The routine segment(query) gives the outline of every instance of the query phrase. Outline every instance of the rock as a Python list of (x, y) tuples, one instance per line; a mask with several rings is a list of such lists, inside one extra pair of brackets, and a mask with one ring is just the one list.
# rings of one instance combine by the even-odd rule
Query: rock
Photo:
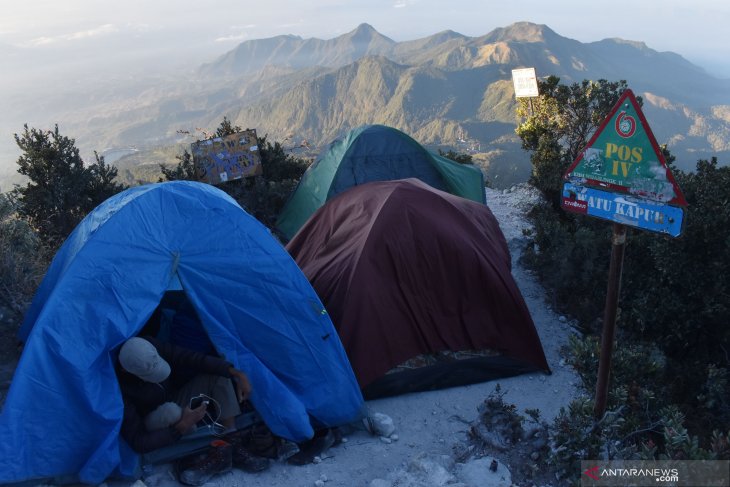
[(392, 443), (392, 441), (391, 439), (387, 437), (381, 436), (380, 439), (383, 443), (390, 444)]
[(567, 322), (567, 318), (565, 316), (561, 315), (558, 320), (562, 323), (566, 323)]
[(480, 423), (472, 428), (472, 434), (486, 445), (490, 447), (495, 448), (501, 451), (504, 451), (508, 449), (509, 445), (505, 438), (497, 432), (489, 429), (483, 424)]
[(451, 472), (455, 464), (449, 455), (430, 454), (422, 452), (408, 462), (401, 465), (402, 469), (394, 471), (387, 475), (387, 480), (375, 479), (369, 483), (367, 487), (475, 487), (457, 481)]
[(540, 457), (540, 454), (537, 452), (533, 452), (530, 456), (530, 457), (533, 461), (537, 461)]
[(493, 460), (491, 457), (485, 457), (463, 464), (457, 465), (456, 470), (456, 475), (458, 479), (468, 485), (483, 487), (509, 487), (512, 485), (511, 474), (505, 465), (498, 461), (496, 471), (489, 470)]
[(362, 420), (368, 432), (374, 435), (383, 437), (389, 437), (394, 433), (395, 429), (392, 419), (387, 415), (380, 413), (373, 413)]
[(393, 441), (397, 441), (399, 440), (399, 436), (396, 434), (392, 434), (390, 437), (391, 440)]
[(315, 486), (318, 487), (324, 487), (325, 483), (324, 481), (320, 480), (316, 480), (314, 483)]
[(429, 455), (424, 453), (419, 455), (410, 462), (408, 466), (408, 472), (415, 476), (421, 482), (415, 485), (441, 486), (453, 484), (456, 479), (449, 471), (453, 466), (453, 462), (448, 456), (442, 455)]
[(312, 461), (312, 463), (317, 464), (318, 464), (322, 462), (322, 460), (320, 456), (315, 456)]

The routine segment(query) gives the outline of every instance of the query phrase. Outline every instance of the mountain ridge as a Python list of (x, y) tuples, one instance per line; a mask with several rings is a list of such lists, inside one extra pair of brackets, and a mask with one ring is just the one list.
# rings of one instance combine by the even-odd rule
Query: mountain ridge
[(366, 55), (383, 54), (392, 50), (395, 41), (379, 33), (369, 24), (363, 23), (352, 31), (332, 39), (326, 40), (314, 38), (304, 39), (300, 37), (283, 35), (265, 39), (244, 41), (235, 48), (212, 62), (201, 66), (198, 72), (204, 75), (227, 76), (238, 76), (254, 72), (268, 65), (279, 65), (294, 68), (300, 68), (314, 66), (338, 67), (352, 62)]
[(272, 140), (306, 140), (314, 147), (322, 147), (359, 124), (382, 123), (403, 130), (425, 145), (471, 152), (486, 171), (505, 171), (498, 164), (507, 165), (523, 179), (529, 175), (529, 160), (514, 132), (516, 121), (511, 69), (534, 66), (539, 77), (555, 75), (565, 84), (590, 79), (625, 80), (637, 95), (646, 95), (645, 112), (659, 143), (668, 143), (681, 168), (691, 169), (698, 158), (730, 156), (730, 80), (716, 79), (675, 52), (658, 52), (642, 42), (614, 38), (585, 43), (562, 36), (545, 25), (519, 21), (473, 38), (448, 29), (419, 39), (396, 42), (366, 24), (327, 40), (287, 35), (245, 41), (171, 84), (148, 87), (138, 93), (107, 99), (99, 95), (97, 104), (61, 112), (64, 132), (74, 134), (87, 153), (100, 147), (153, 147), (191, 143), (190, 136), (180, 136), (202, 126), (210, 130), (226, 117), (239, 126), (256, 128)]
[[(516, 144), (513, 131), (515, 102), (509, 81), (511, 68), (533, 65), (539, 73), (557, 74), (564, 82), (576, 82), (586, 79), (627, 79), (636, 92), (672, 100), (672, 106), (693, 105), (695, 109), (683, 109), (684, 118), (672, 114), (673, 124), (657, 124), (671, 134), (663, 136), (663, 141), (684, 145), (688, 154), (703, 155), (701, 138), (711, 138), (710, 129), (722, 134), (726, 131), (722, 117), (710, 115), (711, 123), (697, 120), (707, 116), (702, 112), (725, 113), (719, 108), (730, 101), (730, 84), (713, 78), (676, 53), (661, 53), (650, 48), (644, 42), (608, 39), (586, 44), (560, 36), (547, 26), (522, 21), (478, 37), (469, 37), (450, 31), (403, 43), (396, 43), (389, 55), (371, 58), (369, 62), (396, 62), (404, 68), (390, 84), (398, 87), (389, 92), (390, 102), (364, 107), (360, 101), (356, 113), (351, 113), (347, 98), (352, 90), (336, 90), (328, 94), (329, 106), (316, 107), (306, 101), (316, 96), (307, 89), (317, 84), (308, 79), (297, 87), (297, 96), (263, 102), (266, 109), (254, 105), (237, 110), (234, 117), (236, 122), (246, 126), (256, 123), (268, 132), (301, 133), (304, 138), (322, 143), (353, 128), (365, 119), (372, 123), (392, 124), (428, 144), (454, 144), (457, 133), (467, 132), (478, 139), (487, 138), (487, 143), (509, 140)], [(350, 77), (354, 71), (330, 66), (330, 70), (320, 75), (329, 86), (366, 86), (367, 79), (355, 80)], [(698, 84), (711, 87), (722, 95), (716, 104), (709, 101), (703, 90), (695, 89)], [(705, 140), (705, 152), (726, 150), (727, 142), (721, 135), (722, 142)], [(345, 116), (328, 118), (317, 114), (319, 110), (344, 110)], [(660, 103), (646, 106), (653, 115), (662, 114), (668, 105)], [(672, 84), (660, 82), (665, 78), (672, 79)], [(501, 142), (496, 142), (495, 149), (503, 148)], [(629, 76), (612, 76), (619, 72)], [(429, 92), (434, 100), (427, 102)], [(337, 119), (338, 127), (331, 125)]]

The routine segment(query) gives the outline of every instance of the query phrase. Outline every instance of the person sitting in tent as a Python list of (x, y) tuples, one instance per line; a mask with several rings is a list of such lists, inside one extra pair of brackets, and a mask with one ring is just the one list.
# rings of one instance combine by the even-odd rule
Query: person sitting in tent
[[(249, 397), (251, 386), (247, 376), (224, 359), (190, 350), (149, 337), (133, 337), (125, 342), (119, 351), (117, 374), (124, 403), (124, 412), (121, 435), (136, 452), (143, 453), (174, 444), (184, 435), (193, 431), (198, 423), (211, 411), (216, 410), (212, 419), (220, 423), (226, 430), (222, 432), (232, 445), (232, 464), (249, 471), (259, 471), (268, 467), (268, 459), (251, 456), (235, 434), (235, 417), (241, 412), (239, 404)], [(198, 406), (193, 399), (197, 397), (203, 398)]]

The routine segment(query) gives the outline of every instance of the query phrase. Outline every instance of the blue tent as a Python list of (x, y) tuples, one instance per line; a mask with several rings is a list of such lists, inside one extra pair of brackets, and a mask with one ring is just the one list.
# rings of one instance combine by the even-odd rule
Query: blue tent
[(335, 329), (315, 292), (290, 256), (265, 228), (223, 192), (205, 183), (172, 182), (135, 187), (108, 199), (82, 221), (59, 250), (39, 288), (19, 334), (26, 343), (0, 417), (0, 483), (55, 477), (72, 477), (86, 483), (98, 483), (111, 475), (134, 476), (140, 459), (118, 435), (124, 408), (113, 366), (120, 344), (141, 331), (172, 282), (178, 281), (197, 312), (212, 343), (220, 353), (249, 376), (253, 387), (252, 402), (273, 433), (297, 442), (313, 436), (312, 425), (333, 426), (359, 419), (363, 405), (362, 395)]

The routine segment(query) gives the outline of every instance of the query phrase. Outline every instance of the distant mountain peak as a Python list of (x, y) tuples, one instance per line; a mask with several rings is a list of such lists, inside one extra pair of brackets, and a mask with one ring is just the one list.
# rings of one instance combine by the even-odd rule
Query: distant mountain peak
[(603, 40), (612, 42), (616, 44), (620, 44), (627, 45), (640, 50), (651, 50), (646, 44), (645, 42), (641, 41), (636, 41), (628, 40), (620, 38), (608, 38)]
[(514, 23), (506, 27), (496, 29), (486, 36), (492, 38), (493, 42), (504, 41), (527, 42), (544, 42), (547, 40), (559, 37), (555, 32), (545, 25), (523, 21)]
[(452, 30), (448, 29), (449, 30), (444, 30), (430, 36), (426, 39), (467, 39), (467, 36)]
[(366, 41), (371, 41), (375, 40), (379, 41), (383, 41), (390, 44), (395, 44), (395, 41), (380, 33), (373, 27), (369, 24), (365, 23), (361, 23), (352, 31), (345, 34), (339, 37), (346, 39), (350, 39), (361, 42)]
[(377, 32), (376, 29), (369, 24), (367, 23), (361, 23), (355, 28), (353, 32), (359, 33), (360, 32)]

